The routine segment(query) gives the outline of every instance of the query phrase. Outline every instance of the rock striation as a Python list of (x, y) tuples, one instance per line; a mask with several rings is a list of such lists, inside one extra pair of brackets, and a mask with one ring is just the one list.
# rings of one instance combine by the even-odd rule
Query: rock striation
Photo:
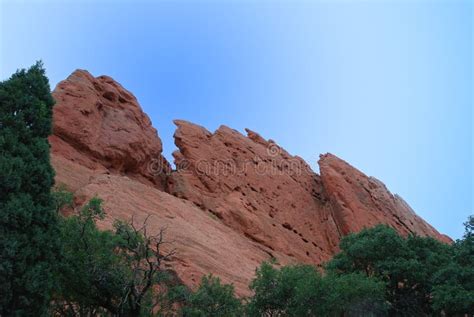
[(176, 169), (172, 170), (170, 165), (162, 155), (162, 144), (147, 115), (143, 113), (135, 97), (111, 78), (106, 76), (94, 77), (85, 70), (77, 70), (57, 85), (53, 93), (56, 103), (54, 110), (54, 133), (50, 138), (53, 165), (56, 171), (56, 183), (64, 185), (74, 192), (77, 206), (96, 195), (104, 199), (107, 218), (99, 224), (103, 228), (110, 228), (114, 218), (129, 219), (134, 216), (135, 221), (142, 222), (149, 216), (147, 224), (152, 231), (166, 226), (168, 237), (178, 252), (170, 265), (185, 284), (193, 288), (204, 274), (212, 273), (221, 277), (225, 282), (234, 284), (239, 295), (244, 296), (250, 294), (247, 286), (260, 262), (275, 258), (280, 264), (303, 263), (321, 265), (338, 251), (338, 243), (343, 236), (380, 223), (390, 225), (403, 235), (414, 234), (431, 237), (450, 243), (450, 238), (439, 233), (421, 218), (398, 195), (392, 195), (382, 182), (366, 175), (332, 154), (320, 155), (320, 175), (316, 174), (302, 158), (291, 155), (273, 141), (265, 139), (255, 132), (246, 129), (247, 136), (223, 125), (213, 133), (198, 125), (180, 120), (175, 121), (177, 128), (174, 137), (178, 150), (173, 153)]

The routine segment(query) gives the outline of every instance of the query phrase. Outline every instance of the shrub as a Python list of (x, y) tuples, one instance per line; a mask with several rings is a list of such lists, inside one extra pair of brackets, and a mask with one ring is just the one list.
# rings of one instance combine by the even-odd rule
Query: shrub
[(359, 274), (351, 274), (342, 276), (332, 275), (322, 276), (313, 266), (305, 265), (286, 266), (279, 269), (268, 263), (264, 263), (257, 271), (256, 277), (251, 284), (251, 288), (254, 292), (254, 296), (250, 298), (247, 310), (249, 316), (313, 316), (356, 315), (362, 311), (366, 315), (383, 313), (385, 310), (383, 296), (383, 283)]
[(452, 260), (452, 247), (431, 238), (414, 236), (403, 238), (393, 229), (383, 225), (379, 225), (373, 228), (365, 229), (358, 233), (349, 235), (343, 238), (340, 244), (341, 252), (332, 259), (327, 266), (328, 271), (334, 274), (341, 275), (353, 273), (357, 273), (376, 278), (385, 283), (385, 298), (390, 304), (390, 313), (397, 315), (423, 315), (432, 313), (432, 294), (436, 272), (450, 264)]
[(234, 293), (234, 289), (232, 285), (222, 284), (219, 278), (218, 278), (211, 275), (203, 277), (197, 290), (190, 294), (187, 305), (183, 308), (182, 312), (183, 316), (196, 317), (224, 317), (241, 316), (243, 312), (242, 309), (242, 305), (239, 299), (237, 299)]

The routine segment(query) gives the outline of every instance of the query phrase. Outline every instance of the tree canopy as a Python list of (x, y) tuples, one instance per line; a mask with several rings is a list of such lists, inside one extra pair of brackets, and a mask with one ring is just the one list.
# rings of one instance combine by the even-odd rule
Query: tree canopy
[(403, 238), (393, 229), (387, 226), (380, 225), (373, 228), (365, 229), (358, 233), (351, 234), (342, 239), (340, 245), (341, 251), (325, 266), (328, 272), (342, 276), (347, 274), (358, 273), (380, 280), (385, 284), (385, 297), (389, 305), (389, 314), (394, 315), (430, 315), (434, 313), (449, 312), (460, 314), (472, 312), (474, 297), (471, 296), (474, 289), (472, 282), (472, 262), (467, 259), (472, 259), (472, 251), (473, 243), (468, 234), (462, 239), (451, 245), (446, 244), (429, 237), (410, 236)]

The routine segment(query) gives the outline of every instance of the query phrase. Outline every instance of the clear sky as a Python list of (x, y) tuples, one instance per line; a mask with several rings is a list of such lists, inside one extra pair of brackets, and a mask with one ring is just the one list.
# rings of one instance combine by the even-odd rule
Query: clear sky
[(366, 173), (382, 180), (392, 192), (400, 194), (420, 215), (442, 232), (458, 239), (463, 231), (462, 222), (473, 212), (473, 1), (326, 1), (322, 2), (272, 1), (94, 1), (4, 1), (0, 2), (0, 78), (5, 79), (18, 68), (27, 67), (39, 59), (43, 60), (53, 86), (76, 68), (88, 69), (93, 75), (110, 75), (135, 94), (145, 111), (151, 118), (163, 141), (167, 158), (175, 148), (172, 137), (174, 130), (173, 119), (182, 118), (202, 125), (213, 131), (222, 123), (240, 131), (247, 127), (275, 140), (291, 153), (303, 156), (316, 170), (319, 153), (334, 153)]

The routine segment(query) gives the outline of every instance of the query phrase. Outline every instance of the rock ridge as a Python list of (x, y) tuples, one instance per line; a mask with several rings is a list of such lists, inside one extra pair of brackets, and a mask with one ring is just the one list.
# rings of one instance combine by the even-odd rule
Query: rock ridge
[(338, 251), (338, 243), (343, 236), (380, 223), (390, 225), (403, 235), (414, 234), (431, 237), (449, 243), (452, 239), (441, 234), (417, 215), (401, 197), (392, 194), (381, 181), (366, 175), (338, 157), (329, 153), (321, 155), (319, 160), (320, 174), (315, 173), (302, 158), (290, 154), (272, 140), (268, 140), (251, 130), (245, 128), (246, 136), (224, 125), (212, 132), (201, 126), (182, 120), (175, 120), (176, 129), (174, 138), (177, 149), (172, 155), (177, 169), (173, 170), (162, 154), (162, 144), (156, 130), (132, 93), (108, 76), (94, 77), (85, 70), (76, 70), (65, 80), (59, 83), (53, 93), (56, 103), (54, 110), (54, 133), (50, 138), (53, 165), (56, 171), (56, 184), (63, 184), (74, 193), (78, 204), (96, 195), (104, 198), (107, 217), (100, 226), (110, 229), (113, 218), (128, 219), (133, 214), (137, 220), (152, 215), (149, 223), (153, 230), (166, 225), (178, 251), (171, 265), (182, 280), (193, 288), (203, 274), (214, 273), (228, 283), (234, 283), (238, 294), (242, 296), (250, 294), (247, 286), (261, 261), (276, 259), (280, 264), (307, 263), (320, 266)]
[[(54, 134), (50, 141), (53, 145), (53, 151), (67, 153), (70, 159), (77, 159), (85, 166), (93, 168), (101, 168), (112, 171), (141, 178), (164, 188), (165, 176), (171, 169), (168, 163), (161, 154), (162, 150), (162, 143), (148, 117), (142, 110), (133, 94), (128, 91), (110, 77), (102, 76), (95, 78), (85, 70), (76, 70), (65, 80), (59, 83), (53, 93), (56, 103), (54, 110)], [(153, 164), (159, 165), (163, 173), (152, 173)]]

